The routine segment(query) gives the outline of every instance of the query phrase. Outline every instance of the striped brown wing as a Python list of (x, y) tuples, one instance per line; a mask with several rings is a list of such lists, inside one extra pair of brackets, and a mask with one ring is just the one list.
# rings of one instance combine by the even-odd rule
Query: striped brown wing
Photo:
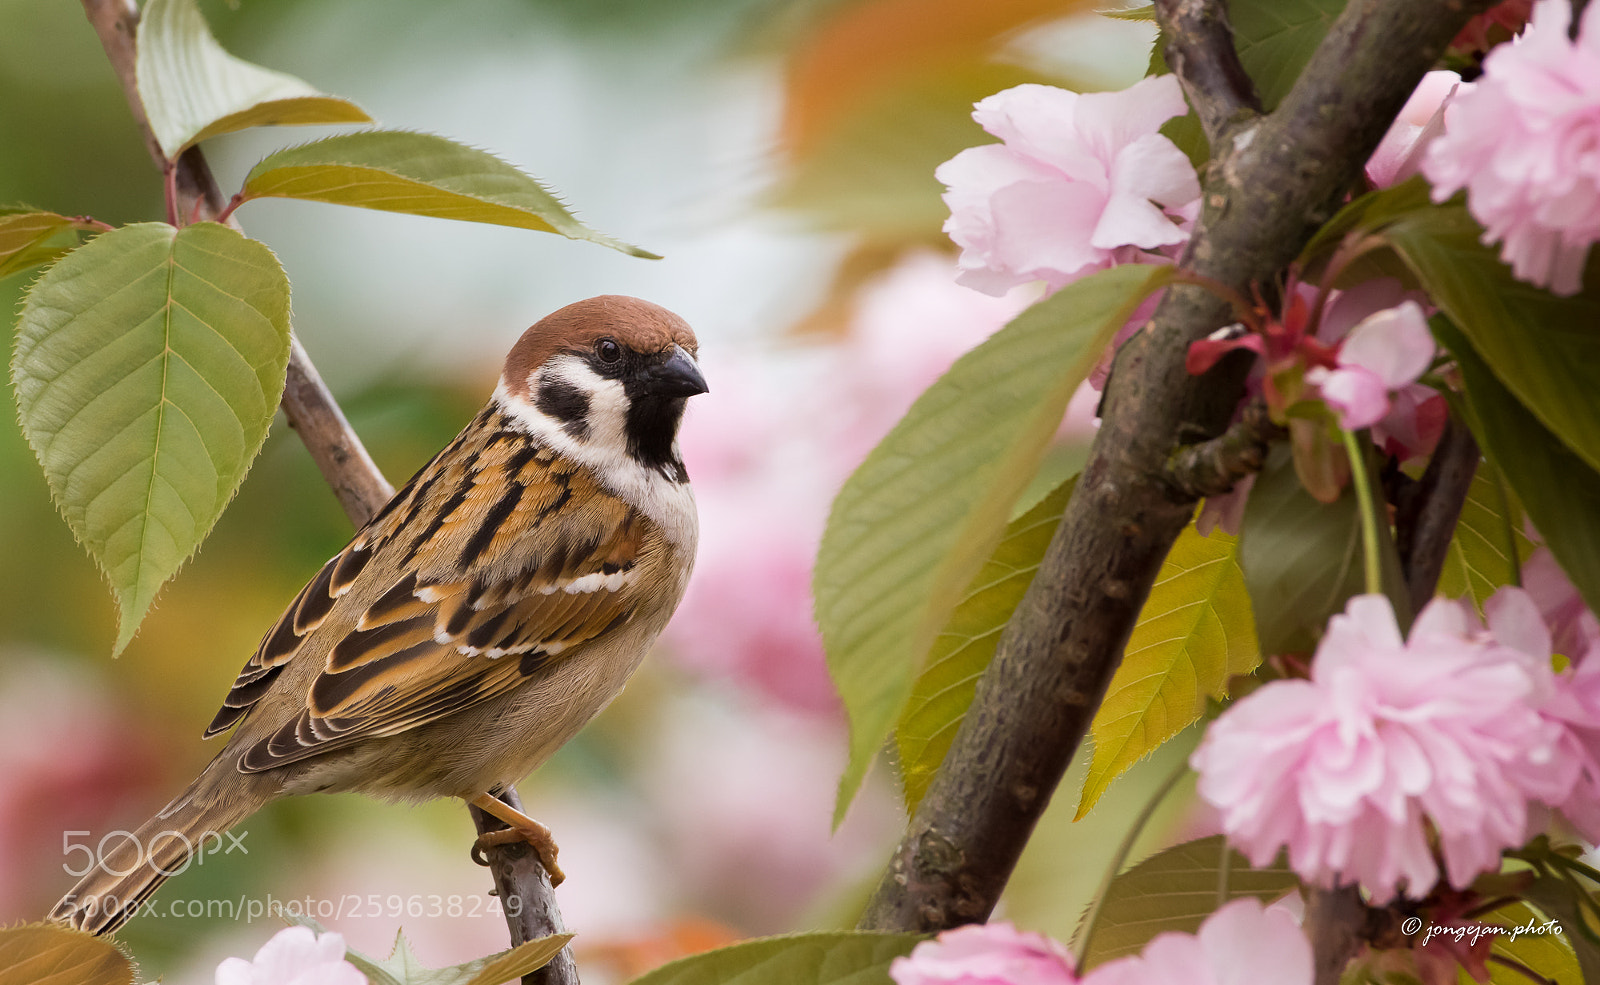
[(290, 660), (316, 660), (321, 669), (312, 679), (300, 711), (244, 751), (239, 767), (249, 773), (291, 763), (373, 736), (394, 735), (506, 692), (553, 660), (562, 659), (633, 614), (639, 597), (634, 568), (646, 546), (647, 520), (593, 483), (589, 474), (485, 416), (428, 466), (304, 589), (241, 673), (211, 731), (224, 729), (258, 702)]

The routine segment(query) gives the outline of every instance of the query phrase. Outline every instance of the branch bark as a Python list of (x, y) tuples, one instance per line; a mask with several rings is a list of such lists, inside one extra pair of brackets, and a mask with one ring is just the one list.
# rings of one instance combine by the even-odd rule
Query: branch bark
[[(296, 336), (291, 335), (291, 352), (281, 405), (290, 426), (296, 431), (356, 529), (362, 527), (392, 497), (394, 490), (371, 458)], [(507, 845), (490, 848), (487, 854), (513, 945), (565, 931), (549, 880), (535, 853), (522, 845)], [(136, 41), (139, 13), (131, 0), (82, 0), (85, 11), (103, 46), (154, 161), (165, 172), (168, 165), (152, 131), (135, 81)], [(227, 203), (199, 147), (190, 147), (175, 161), (178, 215), (196, 220), (217, 219)], [(524, 985), (577, 985), (578, 975), (569, 947), (547, 965), (523, 978)], [(498, 821), (470, 807), (477, 832), (500, 826)], [(238, 230), (238, 222), (230, 215), (226, 223)]]
[[(1188, 345), (1233, 320), (1229, 304), (1195, 285), (1171, 286), (1151, 323), (1120, 350), (1105, 395), (1103, 420), (1080, 480), (1036, 576), (1009, 623), (943, 766), (923, 799), (860, 922), (862, 928), (932, 931), (986, 919), (1093, 717), (1159, 567), (1192, 512), (1193, 499), (1172, 487), (1166, 466), (1180, 443), (1221, 434), (1243, 394), (1242, 374), (1225, 360), (1204, 377), (1191, 378), (1184, 367)], [(1243, 294), (1273, 284), (1316, 228), (1332, 214), (1410, 93), (1468, 17), (1488, 0), (1350, 0), (1293, 89), (1274, 112), (1233, 127), (1227, 140), (1213, 143), (1200, 218), (1182, 265)], [(1205, 89), (1205, 79), (1187, 79), (1186, 87)]]
[(1180, 81), (1210, 143), (1214, 147), (1225, 140), (1229, 128), (1246, 123), (1264, 109), (1254, 85), (1239, 59), (1228, 18), (1226, 0), (1155, 0), (1156, 11), (1164, 42), (1163, 57)]

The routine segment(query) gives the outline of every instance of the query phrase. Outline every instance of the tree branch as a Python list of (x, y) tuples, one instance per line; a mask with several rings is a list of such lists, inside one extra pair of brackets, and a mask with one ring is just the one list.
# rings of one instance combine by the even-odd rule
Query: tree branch
[(1168, 481), (1181, 496), (1193, 498), (1217, 496), (1230, 492), (1239, 481), (1261, 471), (1272, 442), (1287, 436), (1286, 430), (1272, 421), (1266, 403), (1258, 399), (1248, 404), (1235, 422), (1219, 437), (1178, 448), (1168, 465)]
[(1480, 460), (1480, 450), (1470, 430), (1452, 415), (1424, 474), (1398, 501), (1396, 519), (1397, 545), (1413, 613), (1420, 612), (1434, 594), (1460, 514)]
[(1156, 0), (1155, 5), (1164, 45), (1163, 58), (1181, 83), (1210, 143), (1217, 147), (1229, 128), (1246, 122), (1263, 111), (1254, 84), (1239, 60), (1227, 14), (1226, 0)]
[[(291, 351), (282, 406), (289, 424), (297, 432), (355, 527), (360, 528), (392, 497), (394, 490), (378, 469), (297, 338), (291, 335)], [(534, 852), (517, 845), (496, 846), (487, 851), (513, 945), (565, 930), (549, 881)], [(139, 14), (131, 0), (82, 0), (85, 11), (103, 46), (155, 163), (165, 169), (165, 158), (152, 133), (136, 84), (136, 36)], [(198, 220), (221, 217), (227, 203), (199, 147), (190, 147), (176, 161), (177, 215)], [(569, 947), (550, 963), (522, 979), (526, 985), (562, 985), (579, 982)], [(475, 828), (481, 834), (485, 829), (484, 815), (473, 809)], [(229, 216), (226, 223), (238, 230), (238, 222)], [(535, 857), (530, 867), (525, 856)]]
[[(1184, 371), (1188, 346), (1234, 319), (1230, 306), (1205, 289), (1178, 283), (1169, 288), (1151, 324), (1121, 347), (1105, 393), (1103, 421), (1077, 486), (1034, 580), (1011, 619), (943, 765), (925, 795), (859, 924), (864, 928), (932, 931), (987, 918), (1087, 728), (1172, 541), (1189, 521), (1194, 502), (1168, 482), (1167, 462), (1180, 443), (1222, 433), (1243, 394), (1242, 371), (1225, 361), (1198, 379)], [(1356, 181), (1362, 166), (1417, 83), (1467, 19), (1488, 0), (1350, 0), (1293, 89), (1273, 113), (1234, 127), (1227, 141), (1214, 142), (1201, 213), (1183, 265), (1243, 294), (1271, 285)]]
[(1333, 889), (1312, 888), (1308, 893), (1304, 924), (1314, 955), (1314, 985), (1338, 985), (1349, 962), (1359, 951), (1364, 941), (1364, 934), (1368, 921), (1368, 912), (1357, 888), (1352, 885)]

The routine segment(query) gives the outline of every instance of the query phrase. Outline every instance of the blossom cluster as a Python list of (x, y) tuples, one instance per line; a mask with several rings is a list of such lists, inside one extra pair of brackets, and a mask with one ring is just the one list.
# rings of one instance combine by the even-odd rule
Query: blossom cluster
[[(1389, 600), (1377, 595), (1357, 596), (1330, 622), (1313, 660), (1310, 679), (1272, 681), (1230, 707), (1211, 727), (1190, 761), (1200, 774), (1199, 793), (1220, 811), (1223, 831), (1256, 865), (1266, 864), (1285, 847), (1293, 870), (1312, 884), (1358, 883), (1380, 904), (1401, 894), (1422, 899), (1443, 876), (1455, 889), (1464, 889), (1481, 873), (1498, 870), (1502, 851), (1525, 844), (1543, 807), (1559, 809), (1589, 839), (1600, 834), (1596, 794), (1600, 768), (1600, 635), (1568, 582), (1546, 569), (1547, 592), (1540, 598), (1521, 588), (1505, 587), (1486, 602), (1487, 626), (1466, 603), (1436, 598), (1403, 638)], [(1558, 674), (1552, 667), (1552, 640), (1560, 638), (1573, 663)]]
[(1496, 46), (1484, 60), (1482, 78), (1466, 92), (1458, 93), (1445, 109), (1443, 134), (1429, 145), (1421, 169), (1431, 183), (1435, 200), (1442, 201), (1465, 188), (1470, 211), (1485, 228), (1484, 242), (1501, 242), (1501, 255), (1518, 277), (1566, 296), (1579, 292), (1590, 246), (1600, 238), (1600, 155), (1593, 150), (1600, 135), (1600, 8), (1586, 7), (1576, 40), (1568, 36), (1572, 7), (1564, 0), (1538, 0), (1527, 29), (1514, 41)]
[(1293, 915), (1283, 906), (1264, 907), (1257, 899), (1241, 899), (1223, 906), (1206, 919), (1196, 934), (1169, 932), (1154, 937), (1138, 955), (1131, 955), (1102, 964), (1080, 977), (1069, 954), (1058, 942), (999, 923), (961, 927), (918, 945), (909, 956), (894, 960), (890, 973), (897, 985), (1221, 985), (1233, 982), (1272, 982), (1281, 985), (1308, 985), (1313, 981), (1312, 949)]

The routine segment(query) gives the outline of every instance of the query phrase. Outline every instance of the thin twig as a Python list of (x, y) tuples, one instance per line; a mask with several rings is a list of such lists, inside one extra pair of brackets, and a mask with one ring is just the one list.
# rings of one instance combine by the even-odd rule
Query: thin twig
[(1220, 436), (1201, 442), (1181, 446), (1173, 455), (1167, 469), (1168, 481), (1180, 495), (1194, 498), (1219, 496), (1231, 491), (1239, 481), (1260, 471), (1272, 443), (1283, 438), (1287, 431), (1271, 420), (1270, 411), (1262, 399), (1247, 404), (1237, 420)]
[(1182, 85), (1208, 139), (1214, 147), (1231, 127), (1261, 112), (1262, 106), (1254, 85), (1239, 59), (1227, 13), (1226, 0), (1156, 0), (1155, 5), (1164, 40), (1163, 57)]
[[(291, 335), (291, 351), (282, 406), (289, 423), (300, 437), (354, 525), (361, 528), (393, 495), (394, 489), (382, 475), (296, 337)], [(175, 215), (225, 221), (235, 229), (239, 227), (199, 147), (189, 147), (170, 167), (154, 138), (135, 81), (137, 11), (131, 0), (81, 0), (105, 50), (154, 160), (175, 179)], [(488, 855), (513, 944), (565, 931), (548, 877), (534, 852), (514, 844), (489, 848)], [(578, 977), (569, 947), (543, 968), (523, 977), (526, 985), (576, 985)], [(485, 830), (484, 814), (473, 809), (474, 825), (480, 834)], [(533, 856), (535, 864), (528, 864), (526, 856)]]
[(1422, 477), (1397, 503), (1396, 529), (1397, 545), (1413, 612), (1420, 612), (1434, 594), (1460, 514), (1480, 460), (1479, 448), (1469, 429), (1453, 417), (1447, 419), (1444, 432)]
[(1314, 888), (1309, 890), (1306, 904), (1304, 925), (1314, 953), (1314, 985), (1338, 985), (1344, 969), (1361, 948), (1367, 921), (1367, 911), (1357, 886), (1344, 886), (1333, 889)]

